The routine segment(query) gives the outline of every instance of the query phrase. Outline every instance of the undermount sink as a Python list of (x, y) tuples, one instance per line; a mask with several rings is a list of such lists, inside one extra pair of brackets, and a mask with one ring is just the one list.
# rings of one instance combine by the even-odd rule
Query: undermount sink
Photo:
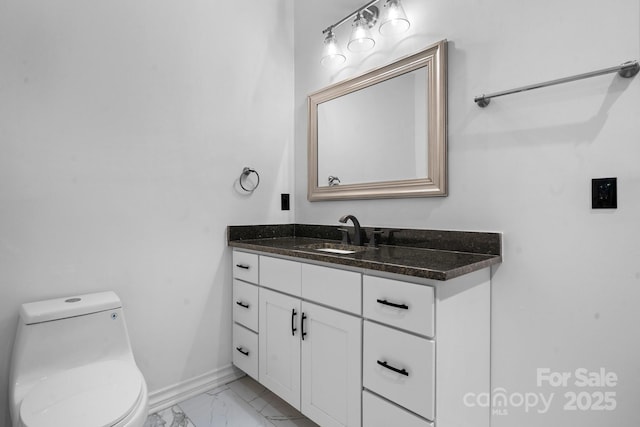
[(324, 242), (320, 243), (306, 245), (302, 245), (297, 248), (302, 249), (308, 249), (316, 251), (334, 254), (343, 255), (348, 255), (364, 251), (368, 248), (362, 246), (348, 245), (337, 243)]
[(344, 249), (330, 248), (329, 248), (317, 248), (316, 250), (318, 251), (330, 253), (339, 254), (352, 254), (357, 252), (353, 250)]

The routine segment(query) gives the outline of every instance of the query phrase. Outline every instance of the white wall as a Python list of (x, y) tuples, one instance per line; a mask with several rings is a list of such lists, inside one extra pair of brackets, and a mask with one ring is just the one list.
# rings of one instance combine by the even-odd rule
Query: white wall
[[(345, 66), (337, 71), (325, 70), (319, 63), (322, 41), (321, 31), (364, 3), (358, 0), (297, 1), (295, 12), (295, 55), (296, 222), (334, 224), (342, 214), (354, 213), (364, 225), (495, 231), (504, 232), (504, 263), (493, 271), (492, 388), (503, 387), (509, 393), (556, 393), (550, 409), (545, 415), (510, 406), (507, 415), (493, 415), (492, 426), (640, 426), (640, 348), (636, 328), (640, 323), (640, 313), (635, 306), (640, 299), (640, 197), (640, 143), (640, 76), (627, 80), (611, 75), (493, 100), (490, 106), (482, 110), (473, 103), (474, 96), (617, 65), (630, 59), (640, 59), (640, 6), (637, 0), (544, 0), (533, 2), (502, 0), (403, 0), (413, 26), (405, 38), (381, 40), (372, 53), (350, 55)], [(306, 95), (327, 85), (416, 51), (443, 38), (449, 39), (449, 197), (409, 200), (306, 202)], [(593, 371), (602, 367), (618, 375), (618, 386), (605, 389), (581, 389), (569, 383), (567, 388), (536, 387), (536, 368), (572, 372), (583, 367)], [(616, 391), (617, 408), (613, 411), (565, 411), (566, 392)], [(591, 178), (618, 176), (618, 210), (596, 211), (590, 209)], [(348, 40), (347, 24), (336, 33), (343, 44)]]
[[(123, 301), (135, 355), (152, 392), (228, 365), (231, 359), (230, 262), (225, 233), (226, 224), (291, 222), (292, 213), (280, 211), (279, 193), (293, 191), (292, 151), (293, 135), (293, 3), (289, 0), (159, 2), (114, 0), (106, 2), (79, 1), (9, 0), (0, 3), (0, 343), (0, 425), (7, 417), (8, 368), (19, 306), (23, 302), (108, 289), (116, 291)], [(253, 195), (240, 194), (235, 183), (244, 166), (253, 166), (261, 175), (261, 185)]]

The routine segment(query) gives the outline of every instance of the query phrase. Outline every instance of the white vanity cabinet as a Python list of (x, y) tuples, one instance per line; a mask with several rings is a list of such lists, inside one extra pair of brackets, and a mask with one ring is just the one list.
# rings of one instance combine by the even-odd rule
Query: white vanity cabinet
[[(490, 352), (490, 270), (485, 268), (444, 282), (369, 270), (349, 270), (272, 256), (234, 250), (234, 307), (234, 347), (241, 342), (244, 350), (257, 342), (257, 349), (242, 359), (242, 352), (234, 350), (234, 363), (322, 427), (386, 427), (393, 425), (408, 427), (489, 427), (489, 408), (465, 405), (465, 394), (489, 393)], [(252, 312), (251, 307), (257, 307), (257, 315)]]
[(294, 261), (260, 255), (259, 260), (258, 349), (258, 381), (322, 427), (361, 427), (361, 363), (362, 345), (361, 292), (361, 275), (357, 273), (301, 263)]
[(260, 344), (259, 379), (261, 383), (321, 426), (360, 426), (360, 403), (361, 381), (360, 376), (361, 338), (361, 319), (343, 313), (264, 288), (260, 292)]
[(387, 425), (386, 420), (403, 419), (402, 423), (395, 425), (448, 427), (470, 426), (488, 427), (490, 420), (489, 409), (465, 404), (465, 394), (477, 395), (490, 392), (490, 276), (488, 267), (444, 282), (425, 280), (412, 283), (397, 275), (392, 278), (363, 274), (363, 314), (364, 318), (363, 359), (363, 426), (372, 427)]
[(233, 256), (233, 271), (234, 275), (233, 282), (233, 354), (232, 359), (234, 364), (253, 378), (258, 380), (258, 323), (259, 289), (256, 284), (258, 280), (258, 255), (234, 251)]
[[(434, 420), (435, 410), (435, 343), (433, 339), (434, 333), (434, 287), (367, 275), (363, 279), (363, 309), (365, 318), (364, 327), (363, 372), (363, 387), (429, 420)], [(365, 407), (366, 412), (374, 408)]]

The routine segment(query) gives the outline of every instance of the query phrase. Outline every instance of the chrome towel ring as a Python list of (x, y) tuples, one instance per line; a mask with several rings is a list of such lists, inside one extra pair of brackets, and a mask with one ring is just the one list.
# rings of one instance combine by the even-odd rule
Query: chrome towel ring
[[(242, 189), (247, 192), (253, 192), (259, 185), (260, 181), (260, 177), (257, 171), (249, 167), (244, 167), (242, 172), (239, 178), (239, 184)], [(256, 175), (257, 181), (253, 187), (247, 188), (243, 183), (244, 180), (252, 173)]]

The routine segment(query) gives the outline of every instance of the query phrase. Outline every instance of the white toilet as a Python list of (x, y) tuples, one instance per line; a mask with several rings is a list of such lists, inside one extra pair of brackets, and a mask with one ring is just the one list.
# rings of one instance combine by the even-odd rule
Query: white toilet
[(97, 293), (23, 304), (20, 311), (20, 318), (13, 350), (10, 378), (10, 409), (13, 427), (141, 427), (147, 418), (148, 408), (148, 397), (146, 383), (134, 360), (120, 300), (114, 292)]

